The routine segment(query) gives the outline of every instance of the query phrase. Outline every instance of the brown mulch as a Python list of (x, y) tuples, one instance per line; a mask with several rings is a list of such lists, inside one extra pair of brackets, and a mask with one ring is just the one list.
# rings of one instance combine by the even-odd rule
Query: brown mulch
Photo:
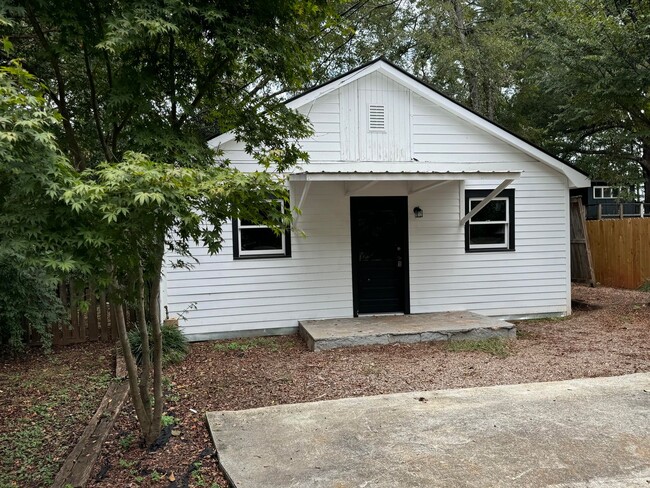
[(29, 350), (25, 355), (11, 359), (0, 359), (0, 487), (50, 486), (57, 472), (96, 410), (112, 377), (114, 346), (94, 343), (54, 348), (50, 354), (45, 354), (38, 349)]
[(125, 408), (105, 446), (90, 486), (190, 486), (227, 487), (227, 482), (218, 468), (205, 420), (205, 411), (252, 408), (280, 404), (399, 392), (560, 380), (583, 377), (607, 376), (650, 371), (650, 294), (635, 291), (575, 286), (573, 292), (575, 303), (574, 315), (566, 318), (518, 322), (518, 340), (509, 346), (510, 355), (501, 358), (482, 352), (451, 352), (445, 343), (407, 344), (353, 348), (315, 353), (309, 352), (297, 336), (283, 337), (258, 341), (242, 340), (229, 347), (223, 342), (193, 343), (189, 359), (166, 370), (170, 390), (167, 413), (176, 418), (173, 434), (163, 446), (152, 452), (124, 441), (137, 428), (131, 407)]

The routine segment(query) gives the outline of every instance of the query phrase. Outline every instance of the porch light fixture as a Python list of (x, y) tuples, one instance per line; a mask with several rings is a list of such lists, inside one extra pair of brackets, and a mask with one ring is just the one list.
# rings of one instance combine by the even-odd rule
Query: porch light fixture
[(422, 218), (423, 216), (423, 210), (418, 206), (416, 206), (413, 210), (413, 212), (415, 216), (415, 218)]

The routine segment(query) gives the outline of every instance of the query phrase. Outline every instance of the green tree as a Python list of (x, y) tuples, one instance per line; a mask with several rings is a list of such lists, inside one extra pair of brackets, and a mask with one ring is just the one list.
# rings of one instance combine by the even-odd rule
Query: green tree
[(518, 33), (517, 26), (521, 21), (521, 9), (514, 0), (414, 0), (389, 2), (378, 0), (346, 2), (342, 11), (349, 19), (347, 30), (333, 32), (327, 39), (329, 44), (322, 61), (329, 75), (336, 70), (350, 68), (379, 56), (383, 56), (412, 72), (449, 96), (491, 119), (498, 118), (502, 109), (507, 106), (506, 101), (508, 90), (513, 84), (513, 74), (523, 54), (521, 42), (515, 37)]
[(587, 0), (576, 2), (569, 0), (555, 0), (551, 2), (529, 2), (527, 29), (521, 35), (522, 42), (526, 43), (527, 60), (513, 89), (514, 96), (506, 123), (589, 172), (593, 178), (606, 180), (614, 184), (628, 184), (645, 181), (646, 201), (650, 201), (650, 69), (650, 3), (634, 0)]
[(204, 143), (208, 137), (236, 127), (250, 147), (282, 148), (287, 161), (294, 159), (298, 149), (290, 140), (285, 127), (296, 125), (297, 116), (272, 95), (276, 90), (297, 90), (309, 75), (311, 60), (315, 53), (310, 42), (330, 21), (330, 8), (324, 0), (302, 1), (297, 0), (232, 2), (165, 0), (159, 1), (13, 0), (14, 8), (6, 14), (14, 25), (4, 30), (14, 44), (16, 57), (23, 59), (25, 67), (45, 85), (48, 96), (62, 116), (62, 130), (58, 141), (77, 169), (84, 169), (105, 161), (119, 161), (126, 150), (145, 153), (157, 161), (188, 165), (211, 164), (213, 156)]
[[(51, 221), (47, 218), (65, 205), (59, 204), (51, 208), (41, 204), (40, 195), (53, 191), (48, 176), (61, 165), (65, 165), (65, 159), (57, 149), (52, 131), (58, 122), (57, 114), (49, 107), (35, 78), (25, 71), (17, 61), (12, 61), (0, 67), (0, 188), (0, 325), (0, 342), (5, 352), (16, 353), (24, 348), (26, 336), (25, 323), (40, 335), (42, 346), (48, 349), (51, 343), (51, 325), (63, 320), (64, 309), (55, 292), (55, 275), (36, 265), (35, 259), (28, 259), (33, 250), (31, 239), (35, 236), (34, 231), (40, 228), (46, 233)], [(57, 251), (44, 245), (42, 257), (48, 260), (53, 258)], [(58, 253), (57, 261), (66, 266), (66, 253)]]
[[(333, 26), (334, 16), (326, 1), (230, 2), (164, 0), (159, 2), (18, 0), (5, 14), (10, 21), (3, 27), (26, 66), (42, 83), (48, 98), (61, 115), (60, 124), (54, 125), (56, 140), (64, 153), (29, 166), (26, 181), (37, 189), (16, 199), (5, 219), (7, 226), (0, 231), (3, 246), (23, 247), (34, 261), (60, 271), (91, 275), (101, 284), (108, 287), (115, 308), (131, 386), (131, 394), (145, 441), (151, 444), (159, 434), (163, 408), (159, 292), (160, 274), (165, 250), (171, 250), (191, 262), (190, 243), (204, 242), (212, 253), (219, 250), (222, 225), (227, 218), (243, 218), (265, 224), (279, 232), (288, 225), (292, 214), (280, 212), (274, 200), (288, 200), (285, 182), (275, 175), (308, 158), (295, 141), (312, 133), (306, 118), (286, 108), (274, 94), (298, 88), (307, 80), (317, 44), (310, 42)], [(233, 128), (249, 153), (260, 163), (260, 171), (243, 174), (206, 146), (206, 136)], [(135, 305), (142, 342), (142, 364), (140, 371), (128, 346), (122, 304)], [(42, 218), (29, 214), (42, 209)], [(147, 321), (151, 323), (152, 337), (148, 334)]]
[[(211, 166), (203, 168), (190, 168), (152, 161), (142, 154), (127, 152), (120, 163), (105, 163), (84, 171), (62, 188), (60, 196), (74, 214), (79, 230), (77, 248), (96, 279), (108, 285), (112, 303), (119, 305), (115, 308), (120, 341), (125, 354), (132, 399), (145, 441), (151, 445), (159, 435), (164, 402), (162, 387), (162, 336), (158, 301), (146, 301), (146, 280), (150, 282), (149, 294), (158, 296), (161, 271), (165, 250), (170, 251), (187, 260), (192, 258), (189, 245), (193, 242), (206, 244), (210, 253), (219, 252), (222, 226), (227, 218), (242, 218), (262, 223), (280, 232), (289, 225), (292, 215), (279, 210), (276, 199), (283, 199), (288, 206), (288, 194), (283, 178), (264, 171), (245, 173), (227, 167)], [(122, 302), (135, 305), (142, 347), (140, 372), (129, 344)], [(149, 337), (148, 322), (153, 336)], [(150, 387), (154, 394), (151, 401)]]

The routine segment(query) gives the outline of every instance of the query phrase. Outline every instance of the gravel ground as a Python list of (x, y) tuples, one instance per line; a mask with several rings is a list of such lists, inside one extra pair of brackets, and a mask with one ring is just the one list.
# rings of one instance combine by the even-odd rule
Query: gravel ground
[(568, 318), (518, 322), (518, 340), (509, 345), (506, 358), (477, 351), (451, 351), (445, 343), (407, 344), (363, 347), (314, 353), (309, 352), (297, 336), (229, 342), (194, 343), (188, 360), (167, 370), (169, 397), (167, 413), (177, 420), (168, 442), (152, 453), (142, 448), (129, 437), (136, 427), (132, 408), (126, 406), (104, 448), (91, 486), (228, 486), (217, 466), (205, 421), (205, 411), (246, 409), (284, 403), (292, 403), (399, 392), (560, 380), (583, 377), (607, 376), (650, 371), (650, 294), (634, 291), (574, 286), (575, 313)]

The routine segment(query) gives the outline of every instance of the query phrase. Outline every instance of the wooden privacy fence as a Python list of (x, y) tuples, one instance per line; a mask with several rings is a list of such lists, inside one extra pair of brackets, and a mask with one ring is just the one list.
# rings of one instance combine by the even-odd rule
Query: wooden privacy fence
[(632, 289), (637, 288), (650, 278), (650, 219), (640, 219), (603, 220), (587, 221), (587, 228), (596, 279), (601, 285)]
[[(90, 341), (113, 341), (117, 339), (117, 328), (110, 305), (107, 300), (105, 292), (98, 292), (92, 284), (88, 285), (73, 281), (59, 285), (59, 295), (65, 307), (70, 311), (70, 324), (58, 324), (53, 327), (53, 344), (69, 344)], [(81, 306), (81, 302), (85, 302), (89, 305), (86, 312)]]
[[(60, 323), (52, 325), (52, 341), (54, 345), (63, 345), (95, 341), (112, 342), (118, 340), (118, 335), (114, 310), (108, 300), (106, 293), (96, 288), (92, 283), (88, 284), (74, 281), (59, 284), (58, 291), (59, 297), (69, 313), (69, 322)], [(37, 334), (29, 330), (29, 342), (36, 345), (41, 341)], [(127, 321), (127, 327), (134, 322), (131, 318), (132, 314), (130, 310), (125, 310), (125, 317)], [(81, 305), (85, 303), (87, 307)]]

